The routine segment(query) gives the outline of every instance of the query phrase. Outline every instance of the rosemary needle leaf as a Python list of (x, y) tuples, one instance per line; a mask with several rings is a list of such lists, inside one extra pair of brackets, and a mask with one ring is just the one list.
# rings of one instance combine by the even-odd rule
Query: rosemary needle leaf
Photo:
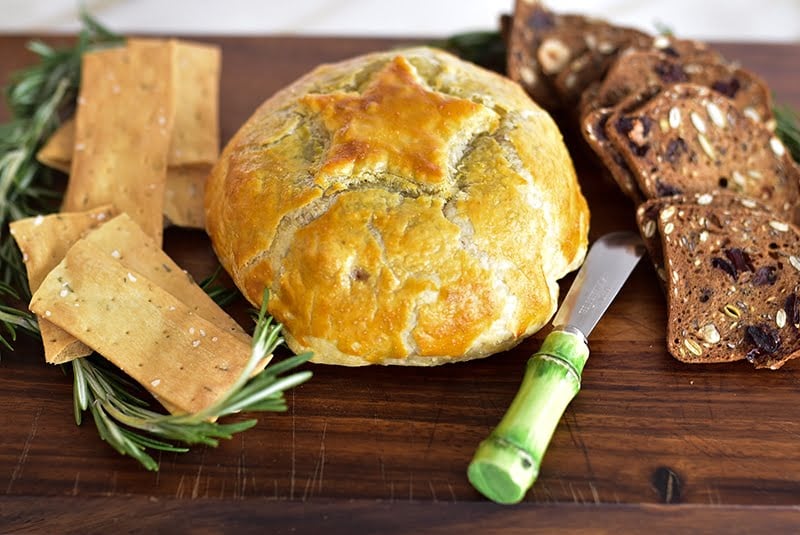
[(28, 50), (42, 57), (42, 59), (47, 59), (55, 54), (54, 50), (50, 46), (43, 42), (39, 40), (33, 40), (29, 42), (28, 41), (27, 46)]
[(240, 295), (238, 289), (226, 287), (219, 283), (218, 279), (221, 273), (222, 268), (219, 264), (215, 271), (208, 277), (202, 280), (199, 284), (202, 289), (221, 307), (225, 307), (237, 299)]
[[(2, 324), (2, 329), (0, 329), (0, 346), (4, 347), (9, 350), (12, 350), (11, 342), (15, 341), (17, 337), (17, 329), (32, 336), (39, 336), (38, 325), (34, 316), (30, 313), (11, 306), (0, 304), (0, 324)], [(10, 285), (0, 282), (0, 297), (5, 301), (19, 301), (19, 293)], [(5, 257), (0, 251), (0, 259)]]
[(273, 377), (292, 369), (309, 360), (314, 355), (310, 352), (306, 352), (283, 360), (280, 362), (272, 364), (263, 371), (261, 375), (265, 377)]
[(126, 438), (141, 448), (151, 448), (163, 451), (183, 453), (188, 452), (190, 448), (173, 445), (172, 444), (125, 430), (122, 431)]
[(80, 426), (81, 413), (87, 409), (89, 401), (89, 394), (86, 379), (85, 379), (82, 366), (74, 366), (74, 391), (73, 389), (75, 403), (76, 415), (76, 423)]
[(312, 376), (310, 371), (296, 373), (290, 376), (277, 381), (262, 389), (249, 389), (242, 391), (246, 395), (238, 396), (243, 399), (228, 402), (224, 409), (220, 411), (220, 416), (231, 414), (250, 409), (256, 404), (275, 393), (285, 391), (306, 381)]

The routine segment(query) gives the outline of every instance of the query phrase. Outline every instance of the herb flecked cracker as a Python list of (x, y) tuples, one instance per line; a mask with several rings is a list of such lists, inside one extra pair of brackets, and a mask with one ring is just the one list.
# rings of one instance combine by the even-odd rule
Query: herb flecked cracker
[[(170, 223), (178, 226), (192, 228), (204, 228), (203, 194), (206, 176), (219, 155), (219, 85), (221, 57), (219, 47), (179, 40), (130, 39), (131, 46), (151, 46), (174, 47), (174, 56), (172, 76), (175, 110), (168, 155), (163, 213)], [(39, 162), (69, 174), (75, 143), (75, 123), (73, 117), (64, 122), (52, 135), (37, 155)]]
[(205, 224), (204, 197), (205, 183), (212, 165), (185, 165), (168, 168), (164, 204), (164, 215), (170, 223), (180, 227), (204, 229)]
[[(39, 287), (46, 276), (65, 256), (69, 248), (87, 232), (111, 218), (115, 213), (113, 208), (108, 206), (85, 212), (65, 213), (23, 219), (10, 223), (10, 231), (22, 252), (31, 292), (35, 292)], [(44, 347), (46, 363), (61, 364), (91, 354), (92, 350), (73, 336), (42, 317), (37, 317)]]
[[(182, 227), (203, 229), (205, 221), (203, 199), (206, 180), (212, 165), (200, 162), (196, 164), (169, 165), (167, 169), (163, 213), (169, 223)], [(70, 118), (57, 129), (37, 155), (37, 159), (43, 164), (69, 174), (74, 143), (74, 119)]]
[(36, 156), (37, 160), (43, 164), (67, 174), (70, 172), (75, 141), (75, 123), (74, 118), (70, 118), (62, 123), (47, 140)]
[(168, 161), (170, 166), (177, 166), (203, 164), (213, 164), (219, 155), (219, 119), (218, 108), (221, 61), (220, 49), (214, 46), (178, 40), (175, 43), (175, 58), (172, 77), (176, 97), (175, 102), (175, 122), (169, 149)]
[(209, 295), (198, 286), (189, 274), (181, 268), (126, 214), (120, 214), (101, 227), (88, 234), (85, 239), (104, 256), (116, 260), (124, 267), (141, 273), (154, 283), (187, 305), (193, 313), (213, 323), (230, 334), (249, 344), (250, 338), (236, 321), (217, 305)]
[[(76, 243), (67, 253), (64, 259), (45, 279), (33, 297), (30, 308), (80, 339), (145, 387), (172, 412), (197, 412), (210, 405), (236, 381), (248, 360), (251, 350), (249, 336), (224, 324), (234, 320), (210, 316), (192, 297), (184, 302), (186, 287), (194, 287), (209, 301), (208, 296), (188, 278), (186, 273), (171, 266), (152, 262), (152, 255), (162, 254), (151, 239), (144, 235), (127, 215), (123, 214)], [(133, 244), (129, 254), (113, 247), (116, 241), (117, 246)], [(169, 290), (158, 284), (169, 278)]]
[(69, 180), (62, 207), (64, 211), (85, 210), (102, 204), (113, 203), (120, 211), (129, 213), (146, 232), (160, 243), (163, 229), (163, 204), (168, 152), (174, 116), (174, 108), (171, 78), (174, 47), (151, 43), (140, 43), (121, 48), (88, 53), (83, 56), (80, 93), (75, 123), (75, 144)]

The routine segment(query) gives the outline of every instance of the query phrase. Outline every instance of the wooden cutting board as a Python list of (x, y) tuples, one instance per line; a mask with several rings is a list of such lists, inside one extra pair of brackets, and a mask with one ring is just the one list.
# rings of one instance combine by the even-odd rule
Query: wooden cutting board
[[(526, 360), (547, 332), (532, 337), (512, 351), (483, 360), (428, 369), (387, 367), (351, 368), (312, 366), (314, 378), (288, 394), (288, 413), (261, 415), (257, 427), (215, 448), (198, 447), (188, 454), (160, 454), (160, 472), (147, 472), (134, 461), (119, 455), (99, 439), (91, 420), (78, 427), (73, 422), (71, 375), (44, 363), (40, 347), (26, 340), (0, 361), (0, 509), (0, 526), (41, 530), (58, 525), (90, 530), (111, 526), (160, 527), (180, 517), (183, 526), (204, 529), (224, 520), (227, 527), (272, 531), (416, 532), (421, 528), (463, 531), (494, 527), (574, 530), (583, 525), (649, 526), (667, 530), (728, 525), (743, 530), (769, 525), (784, 530), (800, 519), (790, 506), (800, 504), (800, 363), (790, 363), (778, 372), (756, 371), (746, 362), (723, 365), (684, 365), (665, 353), (665, 302), (652, 267), (643, 261), (590, 338), (592, 355), (585, 369), (583, 388), (562, 419), (544, 461), (540, 478), (521, 506), (504, 508), (486, 502), (469, 484), (464, 472), (475, 448), (499, 420), (516, 391)], [(250, 38), (203, 38), (223, 46), (222, 135), (226, 141), (264, 98), (319, 63), (403, 44), (404, 40), (254, 37)], [(800, 107), (800, 45), (725, 44), (717, 48), (767, 78), (778, 101)], [(632, 204), (605, 181), (586, 153), (577, 148), (572, 154), (592, 212), (591, 239), (611, 230), (634, 229)], [(164, 240), (167, 251), (197, 278), (207, 276), (217, 264), (204, 233), (169, 229)], [(0, 36), (0, 79), (34, 59), (23, 47), (29, 36)]]

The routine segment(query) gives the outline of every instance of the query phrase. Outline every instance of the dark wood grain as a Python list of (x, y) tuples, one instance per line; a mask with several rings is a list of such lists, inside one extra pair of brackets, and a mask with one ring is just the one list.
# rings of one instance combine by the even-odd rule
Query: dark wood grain
[[(537, 334), (512, 351), (485, 360), (426, 369), (313, 367), (314, 378), (289, 394), (289, 413), (260, 416), (259, 426), (213, 449), (200, 447), (187, 454), (161, 454), (159, 473), (148, 472), (102, 443), (90, 421), (77, 428), (72, 419), (70, 374), (44, 364), (40, 348), (26, 341), (0, 362), (0, 490), (0, 519), (22, 530), (39, 531), (59, 520), (78, 527), (85, 509), (101, 511), (92, 530), (112, 524), (154, 526), (184, 512), (197, 520), (197, 530), (212, 532), (213, 520), (233, 521), (251, 532), (268, 523), (284, 531), (304, 526), (310, 533), (335, 526), (397, 533), (415, 531), (414, 527), (493, 528), (503, 525), (520, 531), (531, 524), (567, 531), (582, 525), (662, 526), (676, 529), (727, 524), (743, 532), (767, 522), (784, 529), (799, 520), (792, 507), (800, 504), (800, 415), (800, 364), (790, 363), (781, 372), (755, 371), (746, 363), (709, 366), (683, 365), (665, 353), (665, 303), (651, 266), (641, 264), (590, 339), (592, 355), (585, 369), (583, 388), (562, 419), (543, 464), (541, 476), (521, 507), (503, 508), (486, 503), (469, 484), (464, 473), (476, 445), (498, 421), (516, 391), (526, 359), (544, 337)], [(223, 46), (222, 131), (226, 140), (266, 97), (318, 63), (402, 44), (403, 40), (256, 37), (204, 39)], [(769, 80), (778, 101), (800, 106), (800, 45), (724, 44), (718, 48)], [(610, 230), (633, 228), (632, 206), (600, 177), (599, 170), (576, 148), (575, 162), (592, 211), (592, 238)], [(165, 238), (166, 251), (198, 278), (206, 276), (216, 265), (205, 234), (170, 229)], [(24, 49), (25, 36), (0, 37), (0, 79), (32, 59)]]

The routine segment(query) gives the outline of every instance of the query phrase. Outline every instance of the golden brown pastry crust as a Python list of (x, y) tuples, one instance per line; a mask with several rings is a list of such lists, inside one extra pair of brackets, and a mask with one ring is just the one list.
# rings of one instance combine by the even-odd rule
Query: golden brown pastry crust
[(318, 68), (267, 100), (229, 142), (208, 180), (206, 192), (207, 229), (220, 260), (248, 299), (258, 306), (265, 286), (271, 290), (269, 310), (285, 327), (287, 342), (294, 351), (314, 351), (314, 361), (347, 365), (382, 364), (430, 365), (485, 356), (509, 348), (542, 327), (555, 312), (559, 278), (579, 265), (586, 253), (589, 213), (557, 125), (517, 85), (500, 76), (433, 49), (415, 48), (367, 55)]

